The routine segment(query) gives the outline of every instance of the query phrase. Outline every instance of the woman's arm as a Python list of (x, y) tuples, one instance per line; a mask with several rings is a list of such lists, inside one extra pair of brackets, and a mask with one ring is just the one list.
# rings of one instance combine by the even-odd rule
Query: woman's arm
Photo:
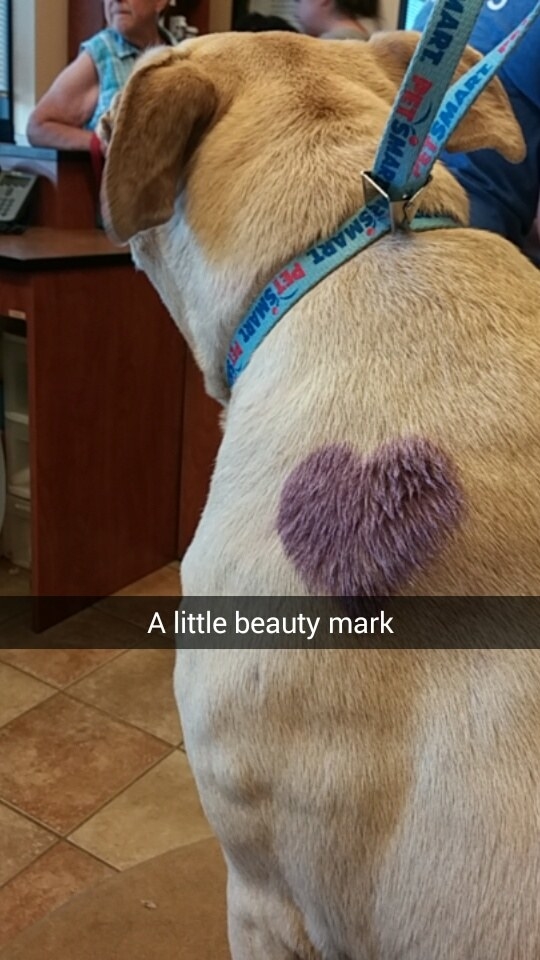
[(61, 72), (36, 106), (29, 119), (27, 126), (27, 136), (32, 145), (71, 150), (89, 150), (92, 132), (83, 128), (93, 114), (99, 98), (99, 81), (95, 65), (88, 53), (83, 52)]

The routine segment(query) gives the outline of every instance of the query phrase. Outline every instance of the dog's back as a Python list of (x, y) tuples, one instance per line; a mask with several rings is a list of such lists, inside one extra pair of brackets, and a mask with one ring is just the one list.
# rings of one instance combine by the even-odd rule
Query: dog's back
[[(225, 432), (205, 513), (182, 567), (184, 593), (200, 595), (377, 594), (537, 594), (540, 563), (538, 273), (502, 239), (463, 229), (387, 237), (328, 277), (298, 303), (263, 342), (228, 399), (223, 365), (234, 329), (263, 285), (295, 255), (330, 236), (361, 204), (360, 170), (371, 168), (378, 139), (414, 42), (409, 35), (383, 37), (364, 45), (265, 35), (203, 39), (142, 61), (119, 105), (106, 173), (106, 213), (118, 237), (131, 240), (136, 261), (150, 276), (196, 352), (211, 394), (228, 402)], [(228, 862), (230, 937), (234, 960), (537, 960), (540, 955), (539, 884), (540, 659), (527, 650), (253, 650), (181, 652), (176, 679), (186, 745), (207, 814), (221, 841)], [(458, 131), (455, 148), (497, 147), (518, 160), (523, 142), (497, 83), (480, 98), (475, 114)], [(438, 165), (423, 202), (425, 211), (466, 218), (466, 198), (449, 173)]]
[[(331, 276), (295, 307), (254, 356), (227, 410), (227, 425), (207, 506), (194, 542), (183, 564), (189, 593), (227, 594), (354, 593), (479, 594), (538, 594), (540, 581), (540, 391), (539, 274), (524, 257), (497, 236), (458, 229), (437, 234), (388, 237)], [(390, 515), (387, 501), (402, 484), (414, 483), (414, 471), (428, 471), (418, 482), (419, 508), (411, 518), (410, 498)], [(373, 572), (374, 555), (383, 533), (393, 554), (405, 538), (409, 547), (400, 569), (389, 572), (383, 555)], [(374, 467), (389, 447), (396, 452), (385, 469), (395, 477), (381, 490)], [(338, 552), (345, 572), (341, 578), (326, 572)], [(428, 527), (432, 552), (413, 547)], [(369, 529), (361, 524), (369, 512)]]

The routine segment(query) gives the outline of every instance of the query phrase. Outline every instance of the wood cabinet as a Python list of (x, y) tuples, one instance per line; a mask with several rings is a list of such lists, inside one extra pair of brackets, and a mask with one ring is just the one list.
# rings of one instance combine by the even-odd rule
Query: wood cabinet
[(126, 586), (178, 557), (178, 542), (185, 346), (175, 327), (144, 274), (134, 271), (128, 251), (114, 248), (101, 231), (32, 227), (23, 235), (0, 237), (0, 315), (25, 320), (27, 329), (31, 508), (31, 585), (34, 598), (59, 597), (54, 609), (40, 605), (36, 623), (40, 629), (72, 611), (72, 604), (62, 603), (61, 598), (78, 598), (78, 606)]
[(219, 405), (205, 395), (202, 377), (177, 330), (146, 278), (132, 267), (128, 252), (114, 248), (100, 231), (32, 227), (22, 236), (0, 238), (0, 315), (26, 320), (28, 342), (32, 556), (31, 583), (34, 598), (58, 598), (58, 603), (38, 603), (34, 622), (40, 630), (95, 598), (105, 596), (182, 556), (194, 535), (206, 498), (220, 440)]

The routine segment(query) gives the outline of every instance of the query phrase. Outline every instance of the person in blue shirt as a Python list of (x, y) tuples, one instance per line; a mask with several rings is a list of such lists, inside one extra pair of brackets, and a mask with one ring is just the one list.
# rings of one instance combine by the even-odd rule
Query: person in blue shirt
[[(512, 164), (493, 150), (479, 150), (467, 154), (445, 153), (443, 159), (466, 190), (470, 201), (470, 221), (472, 226), (501, 234), (523, 248), (535, 220), (540, 192), (540, 20), (537, 19), (515, 50), (507, 59), (498, 74), (506, 89), (516, 116), (522, 128), (527, 147), (527, 156), (522, 163)], [(481, 10), (469, 43), (481, 53), (487, 53), (509, 34), (534, 7), (533, 0), (486, 0)], [(414, 24), (415, 29), (423, 30), (434, 3), (426, 1)]]
[(94, 131), (100, 117), (108, 108), (115, 94), (122, 88), (129, 76), (136, 60), (143, 50), (155, 45), (174, 43), (173, 37), (159, 26), (158, 18), (168, 4), (168, 0), (104, 0), (104, 10), (107, 27), (83, 43), (76, 59), (63, 70), (37, 104), (28, 121), (27, 135), (31, 145), (73, 150), (90, 150)]

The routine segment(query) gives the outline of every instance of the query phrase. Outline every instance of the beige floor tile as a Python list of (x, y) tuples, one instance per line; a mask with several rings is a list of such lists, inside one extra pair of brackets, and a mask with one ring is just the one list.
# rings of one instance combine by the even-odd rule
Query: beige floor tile
[[(157, 647), (170, 647), (174, 645), (174, 632), (172, 628), (175, 613), (180, 601), (179, 565), (169, 565), (132, 584), (95, 605), (97, 609), (138, 626), (144, 633), (141, 641), (143, 645)], [(148, 630), (157, 609), (169, 636), (165, 637), (158, 632), (148, 635)]]
[(146, 635), (134, 625), (120, 620), (100, 610), (88, 608), (54, 627), (37, 635), (31, 629), (29, 616), (18, 617), (0, 625), (0, 661), (8, 663), (58, 687), (64, 687), (92, 671), (97, 667), (118, 655), (119, 651), (132, 648), (144, 641)]
[(71, 835), (70, 840), (119, 869), (124, 869), (169, 850), (208, 837), (212, 833), (201, 809), (192, 775), (185, 754), (175, 751)]
[(26, 867), (51, 846), (57, 842), (57, 837), (13, 810), (0, 803), (0, 887)]
[(0, 727), (6, 724), (15, 718), (56, 693), (56, 689), (0, 661)]
[[(140, 629), (141, 633), (140, 645), (145, 647), (162, 648), (174, 648), (174, 617), (180, 603), (179, 596), (169, 596), (117, 595), (104, 599), (97, 604), (97, 609), (101, 610), (111, 616), (132, 624)], [(155, 628), (148, 632), (153, 622), (156, 611), (166, 631), (165, 636), (160, 630)]]
[(137, 596), (180, 597), (180, 589), (179, 570), (167, 565), (161, 569), (122, 589), (115, 596)]
[(119, 652), (115, 650), (98, 650), (40, 649), (5, 649), (0, 651), (0, 661), (13, 666), (56, 687), (61, 689), (90, 673), (98, 667), (118, 657)]
[[(54, 626), (37, 634), (32, 629), (29, 612), (1, 626), (0, 637), (5, 647), (56, 649), (54, 648), (116, 650), (123, 647), (131, 647), (141, 640), (138, 633), (127, 624), (121, 629), (116, 618), (112, 618), (94, 605), (86, 608), (63, 620)], [(16, 641), (9, 645), (10, 636)]]
[(24, 929), (67, 901), (75, 894), (114, 874), (114, 870), (85, 853), (64, 842), (59, 842), (2, 888), (0, 892), (0, 948)]
[(174, 664), (174, 651), (158, 649), (137, 649), (129, 652), (97, 670), (90, 676), (70, 687), (68, 695), (99, 708), (116, 717), (124, 720), (174, 745), (180, 744), (182, 738), (181, 729), (173, 693), (172, 676)]
[(61, 834), (70, 832), (171, 750), (166, 744), (143, 732), (108, 717), (96, 710), (59, 693), (0, 729), (0, 798)]

